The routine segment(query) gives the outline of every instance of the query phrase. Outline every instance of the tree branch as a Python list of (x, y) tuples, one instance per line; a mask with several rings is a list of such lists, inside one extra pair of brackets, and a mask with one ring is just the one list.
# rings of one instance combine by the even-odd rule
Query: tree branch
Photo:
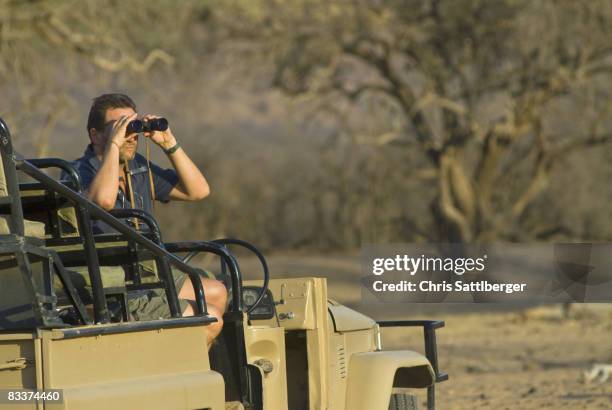
[(458, 229), (462, 241), (469, 242), (473, 236), (470, 222), (466, 216), (455, 205), (452, 192), (451, 183), (452, 174), (451, 163), (451, 158), (449, 158), (448, 153), (440, 155), (440, 168), (438, 177), (440, 196), (439, 201), (440, 209), (445, 218)]

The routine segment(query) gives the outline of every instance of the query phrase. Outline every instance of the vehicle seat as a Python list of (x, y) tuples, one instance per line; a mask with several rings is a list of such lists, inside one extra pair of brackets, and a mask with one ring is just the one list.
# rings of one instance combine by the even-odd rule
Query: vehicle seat
[[(81, 267), (75, 267), (67, 268), (66, 271), (84, 303), (89, 304), (93, 302), (92, 286), (87, 266), (83, 266)], [(125, 273), (122, 267), (118, 266), (99, 266), (104, 289), (110, 289), (125, 288)], [(56, 281), (54, 284), (56, 294), (61, 300), (64, 296), (64, 292), (60, 282)]]
[[(43, 239), (45, 236), (45, 227), (44, 223), (40, 222), (32, 221), (28, 220), (24, 220), (24, 228), (25, 236), (38, 238)], [(4, 215), (0, 215), (0, 235), (6, 235), (11, 233), (8, 222), (8, 216)]]
[[(39, 238), (45, 238), (45, 227), (43, 223), (28, 220), (24, 220), (24, 232), (25, 236)], [(7, 187), (2, 157), (0, 155), (0, 198), (8, 197), (9, 193)], [(10, 216), (4, 215), (0, 215), (0, 235), (6, 235), (11, 234), (8, 221)]]

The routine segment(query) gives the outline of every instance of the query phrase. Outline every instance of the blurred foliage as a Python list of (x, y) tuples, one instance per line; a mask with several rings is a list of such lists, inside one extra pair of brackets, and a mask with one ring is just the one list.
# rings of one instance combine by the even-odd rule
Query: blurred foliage
[(113, 73), (126, 72), (144, 75), (154, 66), (174, 67), (184, 48), (176, 46), (183, 44), (191, 23), (197, 21), (203, 6), (198, 2), (188, 0), (181, 2), (181, 8), (174, 7), (175, 2), (168, 0), (145, 1), (137, 0), (125, 4), (121, 1), (67, 0), (0, 0), (0, 84), (4, 84), (11, 104), (6, 104), (4, 116), (16, 128), (29, 121), (33, 112), (42, 112), (59, 107), (74, 107), (74, 102), (58, 82), (57, 76), (58, 70), (69, 77), (83, 70), (94, 68)]
[(275, 59), (274, 86), (320, 111), (322, 116), (333, 116), (340, 136), (356, 145), (393, 146), (404, 153), (419, 152), (419, 158), (405, 166), (434, 177), (424, 183), (424, 188), (438, 190), (429, 207), (433, 217), (424, 225), (420, 214), (413, 216), (411, 236), (420, 230), (428, 240), (475, 241), (544, 239), (573, 233), (560, 220), (548, 218), (550, 211), (537, 205), (562, 161), (571, 153), (608, 143), (612, 138), (609, 88), (612, 71), (611, 25), (612, 5), (605, 1), (444, 1), (384, 1), (364, 0), (333, 2), (309, 0), (286, 3), (274, 0), (238, 2), (245, 10), (239, 25), (228, 24), (228, 16), (220, 11), (218, 24), (232, 28), (231, 38), (248, 39)]
[(132, 1), (0, 1), (0, 81), (4, 97), (0, 109), (16, 135), (19, 147), (30, 155), (79, 155), (73, 144), (60, 136), (78, 136), (85, 146), (84, 124), (90, 98), (111, 90), (128, 92), (143, 107), (169, 116), (190, 153), (211, 181), (213, 195), (201, 204), (175, 204), (159, 215), (168, 237), (242, 236), (266, 248), (336, 250), (357, 248), (364, 242), (451, 241), (609, 240), (612, 236), (610, 201), (612, 192), (603, 182), (612, 177), (611, 148), (612, 3), (604, 0), (498, 0), (236, 0)]

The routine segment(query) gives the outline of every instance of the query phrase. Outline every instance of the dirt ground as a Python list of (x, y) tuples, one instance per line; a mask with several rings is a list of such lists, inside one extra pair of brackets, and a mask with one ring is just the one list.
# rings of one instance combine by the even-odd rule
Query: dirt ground
[[(582, 373), (595, 363), (612, 363), (612, 316), (596, 310), (584, 310), (571, 313), (569, 319), (562, 318), (560, 307), (540, 307), (521, 312), (497, 313), (471, 313), (448, 315), (444, 318), (446, 326), (438, 335), (440, 366), (451, 375), (451, 379), (438, 387), (440, 409), (538, 409), (543, 408), (612, 409), (612, 379), (605, 383), (585, 383)], [(410, 344), (417, 344), (419, 339), (414, 337), (406, 341)]]
[[(529, 306), (481, 304), (449, 304), (443, 305), (407, 304), (361, 305), (360, 273), (359, 258), (355, 256), (330, 256), (276, 255), (268, 258), (272, 277), (322, 276), (328, 278), (329, 296), (377, 319), (444, 319), (447, 327), (438, 330), (438, 353), (440, 368), (450, 374), (450, 380), (437, 386), (437, 409), (559, 409), (612, 409), (612, 377), (605, 383), (585, 383), (583, 373), (597, 363), (612, 363), (612, 305), (573, 305), (566, 316), (560, 306)], [(422, 351), (422, 335), (418, 330), (389, 329), (384, 332), (383, 345), (389, 349), (405, 348)], [(257, 278), (260, 271), (254, 259), (240, 257), (241, 268), (246, 277)]]

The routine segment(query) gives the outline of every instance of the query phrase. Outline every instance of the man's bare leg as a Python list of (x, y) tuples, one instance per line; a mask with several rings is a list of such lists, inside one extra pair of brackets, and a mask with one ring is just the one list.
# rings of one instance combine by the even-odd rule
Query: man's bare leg
[[(216, 318), (218, 321), (207, 326), (207, 344), (210, 349), (213, 340), (218, 336), (222, 329), (223, 325), (223, 315), (225, 311), (227, 302), (227, 290), (221, 282), (213, 279), (201, 278), (204, 290), (208, 313)], [(196, 310), (195, 293), (191, 281), (186, 280), (179, 292), (179, 298), (189, 301), (189, 304), (183, 313), (183, 316), (193, 316)]]

